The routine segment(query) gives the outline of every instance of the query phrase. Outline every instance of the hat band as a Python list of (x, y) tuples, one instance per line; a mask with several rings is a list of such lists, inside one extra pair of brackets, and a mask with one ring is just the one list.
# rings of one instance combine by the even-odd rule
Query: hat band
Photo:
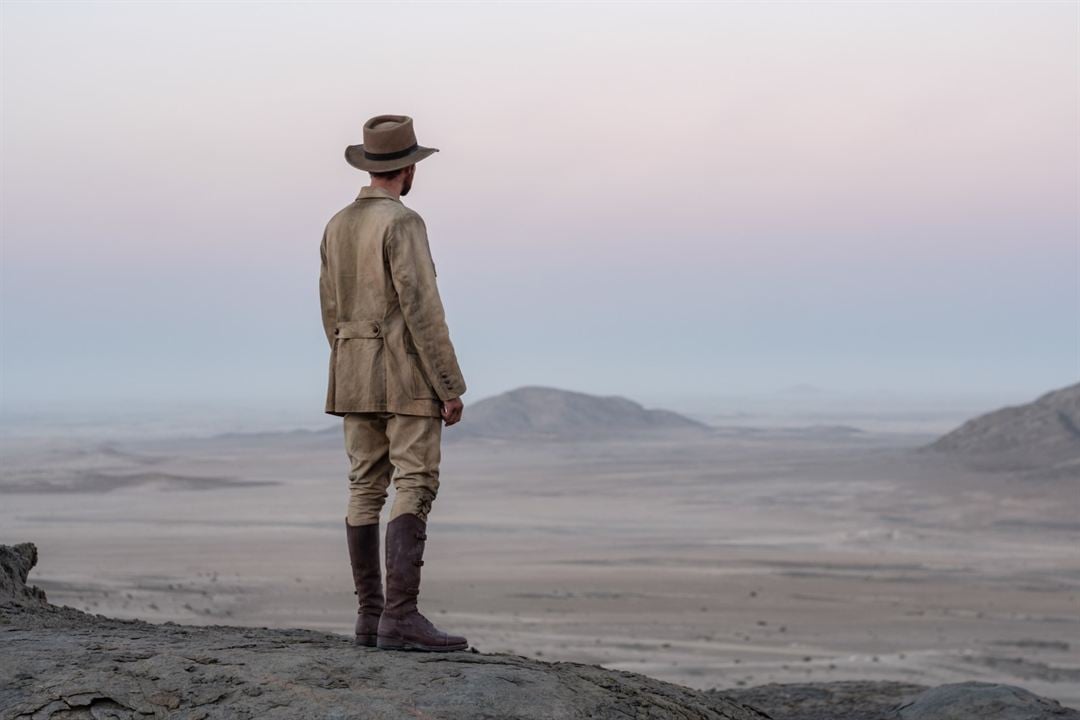
[(364, 150), (364, 157), (369, 160), (374, 161), (383, 161), (399, 159), (409, 155), (418, 148), (418, 143), (414, 143), (413, 145), (403, 150), (386, 153), (372, 153)]

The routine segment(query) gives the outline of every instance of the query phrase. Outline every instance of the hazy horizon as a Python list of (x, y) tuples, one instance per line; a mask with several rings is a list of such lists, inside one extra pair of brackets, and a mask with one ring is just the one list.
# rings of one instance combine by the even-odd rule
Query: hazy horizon
[[(813, 386), (797, 385), (768, 392), (707, 396), (653, 396), (636, 392), (595, 393), (579, 388), (557, 388), (597, 395), (615, 395), (636, 401), (647, 408), (670, 410), (713, 426), (771, 428), (825, 426), (845, 426), (872, 433), (900, 434), (928, 440), (952, 430), (973, 417), (1007, 406), (1025, 404), (1036, 399), (1035, 395), (999, 393), (953, 393), (946, 395), (901, 393), (883, 390), (866, 392), (839, 392)], [(122, 442), (144, 438), (212, 437), (223, 433), (256, 433), (327, 429), (340, 424), (340, 420), (303, 401), (288, 402), (274, 397), (214, 405), (197, 401), (134, 405), (120, 401), (98, 402), (91, 405), (39, 405), (31, 409), (5, 407), (0, 419), (0, 441), (11, 444), (33, 439), (81, 444), (88, 442)], [(470, 406), (501, 393), (467, 398), (465, 419), (470, 418)]]
[(1077, 5), (1064, 3), (601, 5), (259, 5), (8, 3), (2, 5), (2, 405), (6, 417), (33, 416), (244, 409), (318, 418), (324, 397), (328, 349), (320, 326), (317, 294), (318, 244), (326, 221), (368, 182), (341, 157), (372, 114), (412, 114), (420, 141), (442, 151), (419, 165), (414, 190), (403, 200), (426, 218), (452, 335), (469, 388), (466, 404), (526, 383), (626, 396), (649, 405), (703, 413), (716, 398), (770, 394), (805, 383), (839, 395), (971, 399), (971, 407), (1025, 401), (1080, 379), (1080, 80)]

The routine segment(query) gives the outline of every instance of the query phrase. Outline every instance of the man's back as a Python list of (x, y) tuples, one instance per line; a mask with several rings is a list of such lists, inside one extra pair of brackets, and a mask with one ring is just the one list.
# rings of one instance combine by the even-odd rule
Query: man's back
[(442, 401), (460, 397), (466, 388), (450, 338), (435, 279), (435, 271), (422, 218), (392, 194), (378, 187), (365, 186), (354, 202), (334, 215), (326, 226), (321, 249), (320, 292), (324, 329), (331, 348), (330, 373), (325, 411), (332, 414), (381, 411), (440, 417)]

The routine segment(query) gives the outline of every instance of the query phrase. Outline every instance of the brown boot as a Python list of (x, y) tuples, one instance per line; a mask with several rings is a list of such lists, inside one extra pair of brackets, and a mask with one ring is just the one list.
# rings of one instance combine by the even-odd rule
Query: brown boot
[(351, 526), (346, 518), (347, 540), (356, 594), (358, 598), (358, 612), (355, 627), (355, 644), (373, 647), (377, 646), (377, 632), (384, 605), (379, 553), (380, 525), (376, 523), (357, 526)]
[(427, 524), (413, 513), (402, 513), (389, 522), (386, 535), (387, 603), (378, 625), (378, 647), (384, 649), (405, 649), (442, 652), (468, 649), (466, 637), (450, 635), (439, 630), (416, 609)]

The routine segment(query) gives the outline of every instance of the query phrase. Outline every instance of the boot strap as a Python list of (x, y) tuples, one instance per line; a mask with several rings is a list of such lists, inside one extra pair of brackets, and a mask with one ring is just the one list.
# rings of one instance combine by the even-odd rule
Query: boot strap
[(424, 564), (424, 560), (420, 559), (422, 560), (415, 560), (414, 559), (413, 564), (417, 566), (423, 566)]

